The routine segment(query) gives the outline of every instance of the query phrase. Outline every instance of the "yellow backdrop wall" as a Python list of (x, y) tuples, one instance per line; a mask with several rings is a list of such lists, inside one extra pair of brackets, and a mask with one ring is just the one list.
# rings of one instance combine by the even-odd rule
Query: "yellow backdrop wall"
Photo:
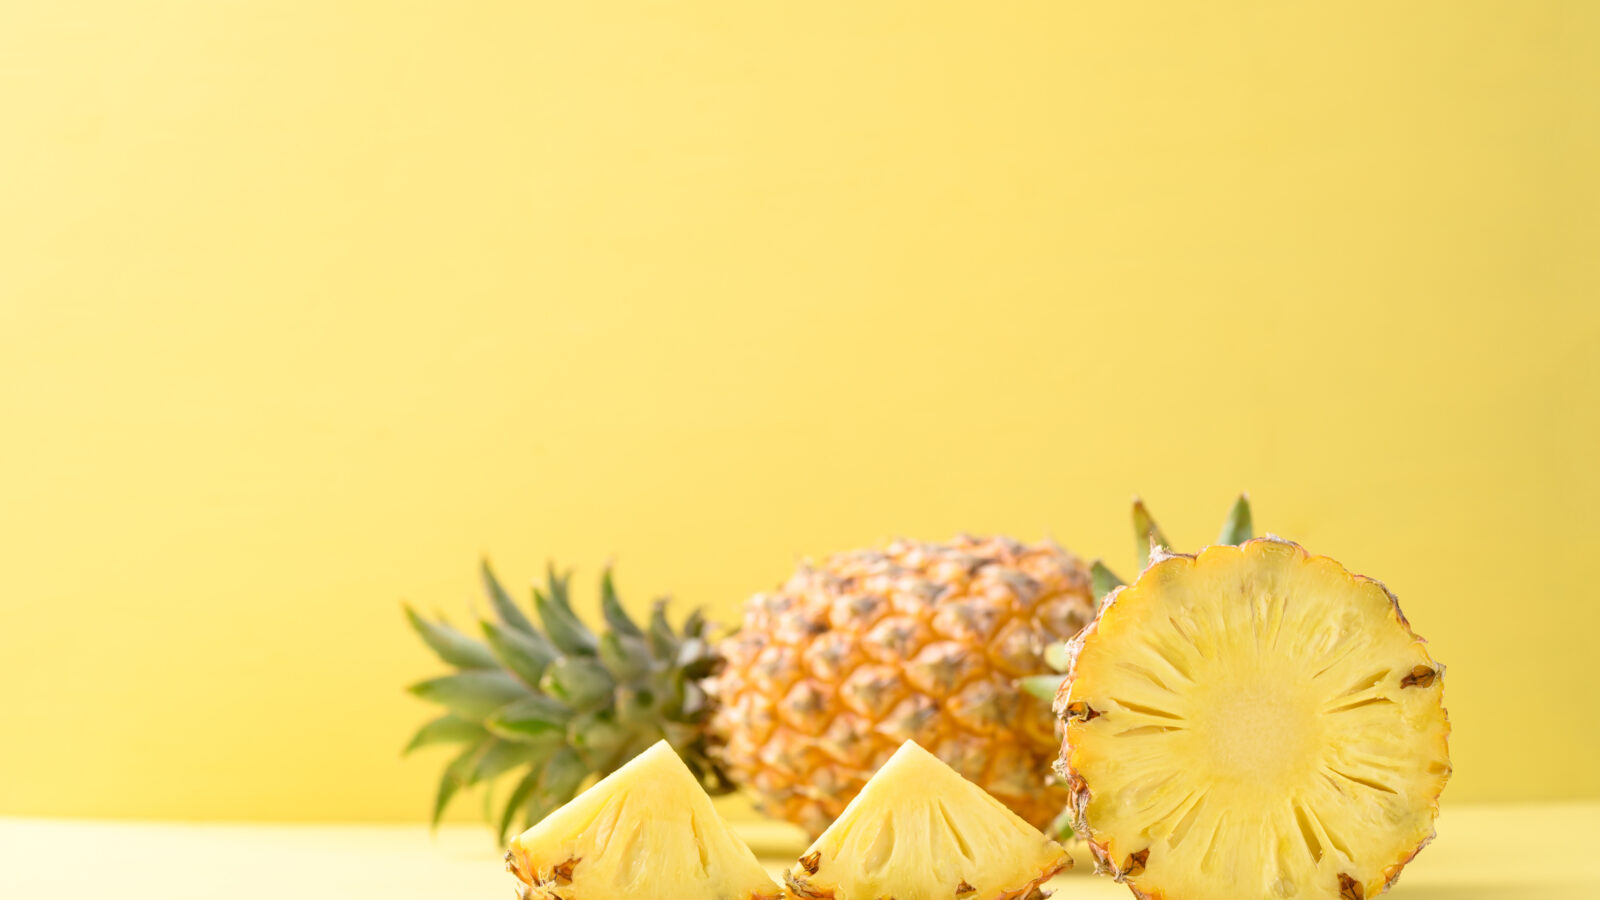
[(1600, 3), (1093, 4), (97, 2), (5, 5), (0, 23), (0, 814), (410, 820), (424, 814), (439, 758), (396, 753), (427, 710), (400, 687), (437, 669), (401, 622), (401, 598), (465, 619), (480, 551), (520, 581), (554, 557), (588, 578), (614, 556), (626, 597), (665, 589), (728, 618), (746, 595), (784, 578), (797, 559), (903, 534), (939, 539), (962, 529), (1054, 537), (1131, 570), (1126, 500), (1142, 491), (1180, 542), (1209, 540), (1233, 491), (1251, 489), (1261, 524), (1388, 582), (1450, 670), (1457, 800), (1600, 795), (1600, 706), (1592, 660), (1600, 379), (1600, 121)]

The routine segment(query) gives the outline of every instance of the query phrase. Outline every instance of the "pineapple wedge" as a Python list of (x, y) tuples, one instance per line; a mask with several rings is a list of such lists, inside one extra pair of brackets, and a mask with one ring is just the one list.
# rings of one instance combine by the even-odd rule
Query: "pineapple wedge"
[(1064, 850), (1006, 807), (914, 742), (907, 741), (892, 755), (785, 876), (790, 896), (802, 900), (882, 900), (996, 900), (1045, 897), (1039, 885), (1072, 862)]
[(660, 741), (513, 840), (507, 859), (508, 868), (521, 882), (522, 900), (611, 900), (622, 897), (653, 897), (671, 900), (777, 900), (783, 895), (746, 844), (734, 835), (692, 773), (664, 740)]
[(1072, 809), (1100, 869), (1127, 883), (1138, 897), (1168, 900), (1235, 900), (1240, 897), (1359, 900), (1383, 893), (1432, 835), (1438, 799), (1451, 771), (1447, 750), (1448, 720), (1441, 699), (1443, 669), (1429, 655), (1385, 587), (1287, 541), (1268, 537), (1187, 556), (1158, 553), (1135, 583), (1114, 593), (1091, 625), (1072, 641), (1070, 671), (1055, 704), (1066, 730), (1060, 769), (1073, 796)]

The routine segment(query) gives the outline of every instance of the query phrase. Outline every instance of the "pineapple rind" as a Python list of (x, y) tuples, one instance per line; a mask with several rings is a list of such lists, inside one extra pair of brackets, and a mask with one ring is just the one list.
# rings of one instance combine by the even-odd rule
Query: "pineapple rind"
[(1027, 545), (1007, 538), (960, 536), (946, 544), (898, 540), (883, 549), (838, 554), (815, 565), (806, 564), (779, 590), (750, 600), (739, 632), (718, 645), (727, 665), (707, 686), (718, 703), (712, 729), (723, 741), (718, 757), (767, 814), (797, 823), (815, 836), (831, 823), (879, 765), (905, 740), (915, 740), (1040, 828), (1061, 812), (1066, 794), (1047, 778), (1059, 742), (1046, 704), (1019, 688), (1019, 679), (1045, 671), (1044, 648), (1073, 636), (1094, 614), (1089, 570), (1078, 558), (1050, 542)]
[[(1448, 776), (1448, 720), (1441, 703), (1443, 669), (1430, 657), (1385, 586), (1280, 538), (1265, 538), (1236, 547), (1211, 547), (1195, 555), (1161, 554), (1131, 586), (1113, 591), (1097, 617), (1069, 646), (1071, 665), (1055, 706), (1067, 731), (1058, 769), (1067, 781), (1073, 814), (1098, 866), (1142, 895), (1197, 900), (1248, 893), (1301, 898), (1376, 897), (1431, 838), (1440, 793)], [(1245, 689), (1287, 654), (1289, 660), (1336, 658), (1309, 678), (1289, 667), (1262, 689), (1265, 702), (1280, 702), (1293, 718), (1307, 683), (1351, 688), (1299, 723), (1267, 715), (1264, 734), (1281, 738), (1261, 746), (1235, 740), (1226, 729), (1253, 725), (1249, 702), (1237, 714), (1217, 712), (1229, 694), (1192, 701), (1197, 709), (1176, 708), (1245, 659)], [(1233, 779), (1234, 801), (1211, 803), (1213, 793), (1228, 793), (1208, 781), (1168, 811), (1158, 804), (1173, 802), (1162, 777), (1181, 787), (1228, 768), (1229, 762), (1257, 764)], [(1228, 644), (1184, 657), (1173, 634)], [(1308, 781), (1309, 760), (1324, 763), (1323, 782)], [(1208, 717), (1233, 716), (1210, 726), (1214, 740), (1202, 741)], [(1215, 756), (1202, 762), (1189, 758), (1207, 746)], [(1349, 828), (1339, 818), (1348, 812), (1361, 821)], [(1346, 735), (1378, 736), (1353, 744)], [(1184, 667), (1199, 684), (1184, 684)], [(1136, 688), (1148, 702), (1133, 702)]]
[(718, 900), (774, 900), (782, 894), (751, 851), (720, 818), (703, 787), (664, 740), (644, 752), (513, 840), (507, 866), (522, 883), (520, 896), (526, 900), (599, 900), (628, 896)]
[(786, 874), (787, 895), (798, 900), (880, 900), (1005, 900), (1034, 896), (1040, 884), (1072, 863), (1066, 852), (1001, 803), (910, 740), (901, 747)]

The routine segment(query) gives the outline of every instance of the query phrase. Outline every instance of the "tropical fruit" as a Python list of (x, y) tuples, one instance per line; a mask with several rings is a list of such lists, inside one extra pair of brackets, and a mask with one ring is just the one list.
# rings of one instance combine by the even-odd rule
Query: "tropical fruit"
[(757, 596), (747, 604), (741, 629), (717, 648), (726, 664), (712, 687), (719, 704), (710, 723), (723, 743), (721, 756), (735, 780), (753, 790), (765, 811), (818, 833), (837, 817), (875, 769), (906, 740), (916, 741), (1034, 825), (1042, 828), (1064, 809), (1066, 796), (1049, 771), (1058, 745), (1047, 703), (1022, 691), (1018, 680), (1045, 670), (1045, 649), (1075, 635), (1094, 613), (1088, 568), (1053, 543), (1026, 545), (1004, 538), (959, 538), (943, 545), (898, 540), (882, 550), (850, 552), (801, 569), (778, 591)]
[(696, 778), (664, 741), (654, 745), (513, 840), (506, 857), (508, 869), (518, 878), (521, 900), (607, 900), (624, 897), (692, 898), (702, 900), (776, 900), (782, 894), (751, 852), (720, 817)]
[(779, 589), (750, 599), (737, 632), (718, 642), (698, 612), (675, 627), (659, 601), (647, 625), (634, 622), (618, 599), (609, 571), (601, 579), (600, 606), (605, 627), (596, 634), (573, 612), (568, 578), (551, 571), (543, 588), (535, 587), (531, 620), (484, 565), (482, 575), (495, 618), (484, 622), (485, 642), (406, 610), (422, 638), (457, 672), (413, 685), (412, 692), (449, 710), (419, 731), (411, 746), (453, 742), (462, 748), (440, 781), (435, 819), (458, 790), (512, 772), (526, 773), (503, 797), (502, 835), (518, 815), (529, 824), (571, 797), (591, 775), (605, 775), (657, 740), (667, 739), (707, 790), (717, 794), (744, 786), (765, 812), (819, 834), (844, 808), (873, 772), (905, 740), (916, 740), (1038, 827), (1063, 810), (1067, 795), (1049, 771), (1058, 746), (1048, 702), (1023, 691), (1019, 680), (1046, 670), (1044, 652), (1075, 634), (1094, 612), (1089, 570), (1078, 558), (1051, 543), (1028, 545), (1005, 538), (961, 537), (943, 544), (896, 541), (882, 549), (844, 553), (801, 569)]
[(991, 900), (1045, 897), (1040, 885), (1072, 862), (1063, 849), (1005, 806), (915, 743), (907, 741), (866, 784), (840, 815), (785, 874), (787, 893), (798, 900)]
[(1158, 549), (1135, 582), (1110, 594), (1094, 621), (1068, 645), (1069, 668), (1054, 707), (1066, 726), (1059, 770), (1068, 782), (1076, 824), (1098, 864), (1144, 899), (1218, 900), (1244, 897), (1361, 900), (1384, 891), (1433, 834), (1439, 796), (1451, 771), (1446, 744), (1449, 727), (1441, 696), (1444, 675), (1383, 585), (1280, 538), (1269, 537), (1178, 556)]

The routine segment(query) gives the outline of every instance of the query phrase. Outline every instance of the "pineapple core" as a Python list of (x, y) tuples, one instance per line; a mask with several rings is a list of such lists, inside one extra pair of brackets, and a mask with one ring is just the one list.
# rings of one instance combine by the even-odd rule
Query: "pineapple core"
[(507, 857), (509, 870), (523, 882), (521, 897), (527, 900), (610, 900), (631, 895), (683, 900), (775, 900), (782, 895), (747, 845), (733, 834), (693, 775), (666, 742), (662, 740), (514, 839)]
[(1056, 707), (1067, 723), (1063, 762), (1084, 834), (1101, 864), (1145, 896), (1198, 900), (1246, 897), (1357, 900), (1381, 894), (1432, 835), (1438, 797), (1450, 772), (1441, 672), (1384, 587), (1281, 539), (1262, 539), (1159, 560), (1115, 596), (1075, 642), (1073, 665)]
[(836, 900), (999, 900), (1003, 898), (1042, 897), (1037, 885), (1071, 864), (1063, 849), (988, 794), (916, 744), (908, 741), (887, 761), (785, 877), (792, 896), (808, 900), (827, 897)]

